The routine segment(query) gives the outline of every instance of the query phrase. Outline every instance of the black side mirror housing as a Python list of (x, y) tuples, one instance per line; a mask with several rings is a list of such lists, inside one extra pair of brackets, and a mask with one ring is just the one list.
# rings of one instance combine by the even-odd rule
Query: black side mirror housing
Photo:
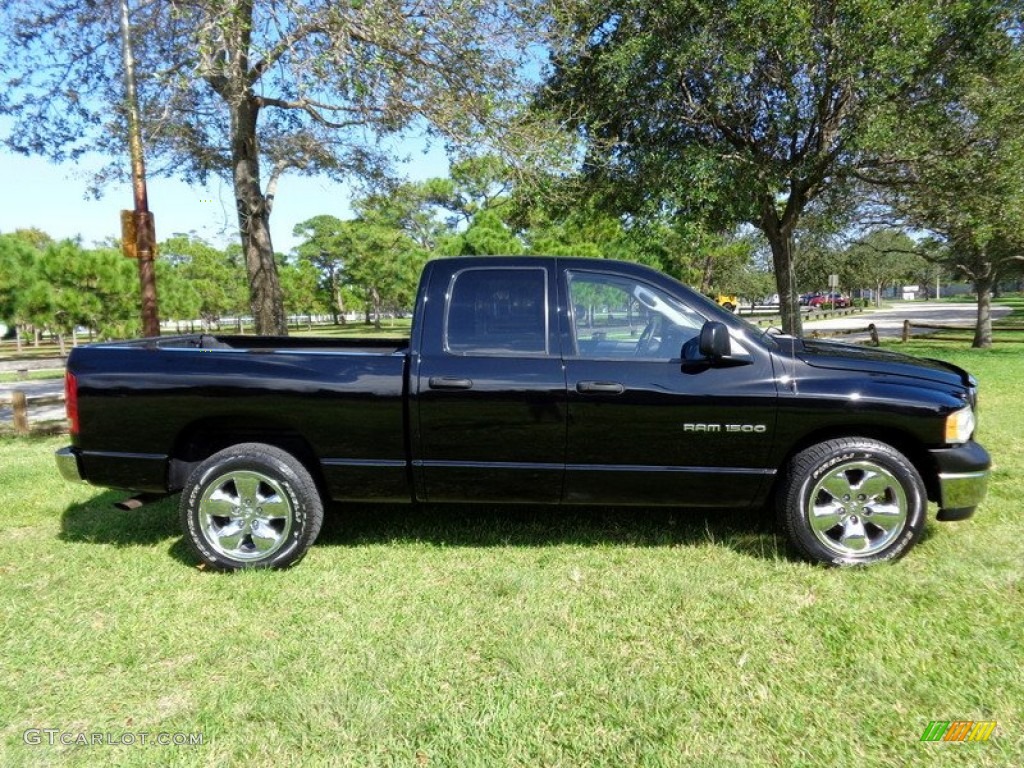
[(731, 353), (731, 342), (727, 326), (723, 322), (709, 320), (702, 327), (699, 337), (699, 353), (708, 359), (714, 361), (729, 357)]

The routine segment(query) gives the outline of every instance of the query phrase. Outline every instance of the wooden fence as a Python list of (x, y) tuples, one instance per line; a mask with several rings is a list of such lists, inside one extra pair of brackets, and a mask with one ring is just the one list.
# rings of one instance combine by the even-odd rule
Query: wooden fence
[[(12, 409), (13, 419), (13, 427), (16, 434), (21, 435), (28, 435), (32, 430), (29, 417), (30, 407), (59, 405), (65, 402), (65, 394), (29, 396), (19, 390), (12, 390), (10, 397), (0, 398), (0, 408), (8, 407)], [(64, 428), (63, 421), (60, 426), (62, 432)]]
[[(937, 340), (963, 341), (962, 334), (967, 333), (974, 334), (975, 326), (957, 326), (930, 324), (913, 322), (909, 319), (904, 321), (901, 338), (902, 342), (907, 342), (913, 337), (914, 329), (919, 329), (928, 333), (928, 339)], [(1024, 332), (1024, 326), (1018, 327), (1001, 327), (993, 325), (992, 335), (1006, 333), (1019, 333)], [(951, 337), (938, 335), (942, 332), (955, 332), (961, 335)], [(1024, 337), (1011, 340), (1024, 342)]]
[(0, 359), (0, 373), (16, 373), (19, 380), (28, 380), (30, 372), (51, 371), (62, 371), (66, 364), (66, 358), (59, 356), (48, 356), (46, 357), (23, 357)]
[(812, 330), (810, 334), (810, 338), (820, 338), (842, 336), (865, 333), (869, 334), (871, 346), (879, 346), (879, 336), (877, 328), (873, 322), (867, 326), (863, 327), (844, 329), (822, 330)]

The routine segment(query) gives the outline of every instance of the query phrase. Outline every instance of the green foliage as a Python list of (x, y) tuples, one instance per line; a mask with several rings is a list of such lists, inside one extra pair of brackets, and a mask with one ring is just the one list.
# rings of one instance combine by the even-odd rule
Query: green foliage
[[(177, 235), (162, 242), (158, 248), (159, 260), (164, 264), (159, 274), (167, 280), (168, 302), (166, 308), (161, 298), (161, 311), (166, 317), (172, 308), (182, 313), (172, 315), (179, 318), (192, 318), (196, 312), (206, 324), (216, 323), (221, 317), (248, 313), (248, 293), (238, 250), (227, 252), (216, 249), (201, 239), (193, 236)], [(160, 289), (163, 296), (165, 289), (162, 282)]]
[(37, 270), (38, 250), (20, 237), (0, 233), (0, 319), (12, 325), (27, 323), (29, 319), (24, 304), (24, 296), (39, 279)]
[(444, 255), (457, 256), (505, 255), (516, 255), (524, 253), (525, 247), (495, 210), (484, 209), (472, 216), (470, 224), (464, 231), (454, 233), (447, 238), (440, 249)]
[(285, 263), (280, 269), (280, 275), (284, 299), (285, 310), (290, 314), (299, 315), (318, 314), (326, 311), (328, 305), (323, 301), (324, 295), (320, 288), (320, 274), (313, 264), (305, 260), (299, 260), (293, 263)]
[[(431, 4), (290, 2), (286, 0), (227, 0), (223, 2), (168, 2), (128, 3), (142, 122), (151, 172), (202, 181), (221, 174), (233, 187), (255, 321), (262, 332), (285, 332), (269, 222), (280, 177), (287, 172), (379, 181), (390, 174), (387, 135), (426, 128), (453, 147), (502, 144), (552, 157), (539, 121), (518, 119), (527, 69), (523, 63), (529, 42), (536, 39), (536, 10), (532, 0), (510, 0), (497, 5), (485, 0), (458, 0)], [(117, 6), (90, 0), (6, 0), (0, 7), (0, 45), (5, 61), (0, 83), (0, 115), (11, 116), (3, 141), (11, 150), (61, 161), (94, 151), (112, 160), (96, 180), (98, 186), (127, 174), (122, 162), (127, 138)]]
[(561, 30), (554, 42), (554, 67), (542, 104), (561, 113), (584, 139), (585, 175), (616, 210), (657, 218), (667, 210), (708, 224), (710, 232), (727, 231), (742, 220), (760, 229), (770, 243), (786, 331), (799, 332), (793, 240), (808, 206), (827, 196), (841, 197), (867, 160), (864, 145), (876, 113), (892, 105), (910, 103), (923, 87), (939, 82), (960, 62), (977, 60), (973, 34), (978, 28), (996, 29), (1004, 21), (998, 4), (961, 0), (937, 5), (930, 0), (893, 4), (870, 0), (822, 3), (817, 0), (740, 0), (726, 3), (674, 0), (663, 2), (599, 0), (561, 3)]
[(1000, 278), (1019, 273), (1024, 261), (1024, 130), (1020, 117), (1024, 110), (1024, 58), (1020, 12), (1004, 9), (1004, 23), (993, 29), (985, 23), (983, 4), (966, 17), (971, 22), (970, 39), (983, 65), (974, 67), (963, 61), (938, 88), (925, 89), (911, 104), (896, 104), (880, 112), (871, 137), (883, 161), (865, 177), (887, 190), (887, 202), (913, 225), (936, 232), (948, 247), (931, 249), (930, 256), (946, 269), (972, 281), (980, 302), (974, 344), (988, 347), (992, 342), (989, 310), (992, 290)]
[(875, 230), (850, 245), (846, 252), (841, 277), (841, 285), (850, 289), (858, 287), (872, 288), (878, 302), (883, 286), (927, 282), (928, 264), (918, 247), (905, 232), (892, 230)]
[(321, 289), (326, 292), (329, 298), (327, 303), (331, 308), (337, 319), (343, 320), (346, 306), (343, 290), (344, 280), (344, 264), (347, 244), (344, 222), (331, 215), (319, 215), (298, 224), (293, 228), (293, 235), (306, 238), (295, 250), (296, 256), (301, 261), (309, 264), (318, 272)]
[(40, 304), (34, 323), (68, 335), (78, 325), (95, 329), (102, 338), (123, 338), (137, 335), (139, 331), (138, 276), (135, 262), (125, 259), (119, 250), (107, 248), (86, 250), (70, 240), (48, 246), (43, 252), (40, 262), (41, 281), (47, 286), (48, 301)]
[[(26, 239), (18, 235), (0, 235), (0, 315), (17, 325), (68, 336), (78, 326), (90, 327), (102, 338), (121, 338), (136, 334), (139, 328), (138, 309), (135, 297), (138, 292), (135, 265), (113, 249), (84, 249), (75, 241), (67, 240), (56, 242), (47, 237)], [(39, 242), (43, 247), (33, 247), (29, 242)]]

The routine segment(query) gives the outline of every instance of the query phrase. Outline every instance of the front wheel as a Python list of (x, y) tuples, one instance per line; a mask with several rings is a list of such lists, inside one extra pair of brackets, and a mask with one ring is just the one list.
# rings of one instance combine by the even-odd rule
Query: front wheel
[(291, 454), (270, 445), (248, 443), (233, 446), (209, 457), (195, 469), (182, 492), (179, 513), (186, 538), (195, 554), (206, 564), (219, 570), (236, 570), (246, 568), (285, 568), (301, 560), (318, 535), (323, 519), (323, 505), (317, 488), (307, 469)]
[(782, 528), (797, 551), (810, 560), (831, 565), (871, 564), (901, 557), (919, 540), (925, 526), (927, 501), (924, 485), (917, 470), (904, 455), (888, 444), (865, 438), (845, 438), (826, 441), (802, 451), (789, 461), (777, 494), (777, 511)]

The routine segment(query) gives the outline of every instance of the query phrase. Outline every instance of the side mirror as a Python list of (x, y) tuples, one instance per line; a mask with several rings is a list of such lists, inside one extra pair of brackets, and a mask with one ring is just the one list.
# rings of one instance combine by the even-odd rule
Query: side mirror
[(718, 321), (706, 321), (700, 332), (698, 346), (700, 354), (713, 361), (728, 357), (731, 353), (731, 342), (727, 326), (723, 323)]

